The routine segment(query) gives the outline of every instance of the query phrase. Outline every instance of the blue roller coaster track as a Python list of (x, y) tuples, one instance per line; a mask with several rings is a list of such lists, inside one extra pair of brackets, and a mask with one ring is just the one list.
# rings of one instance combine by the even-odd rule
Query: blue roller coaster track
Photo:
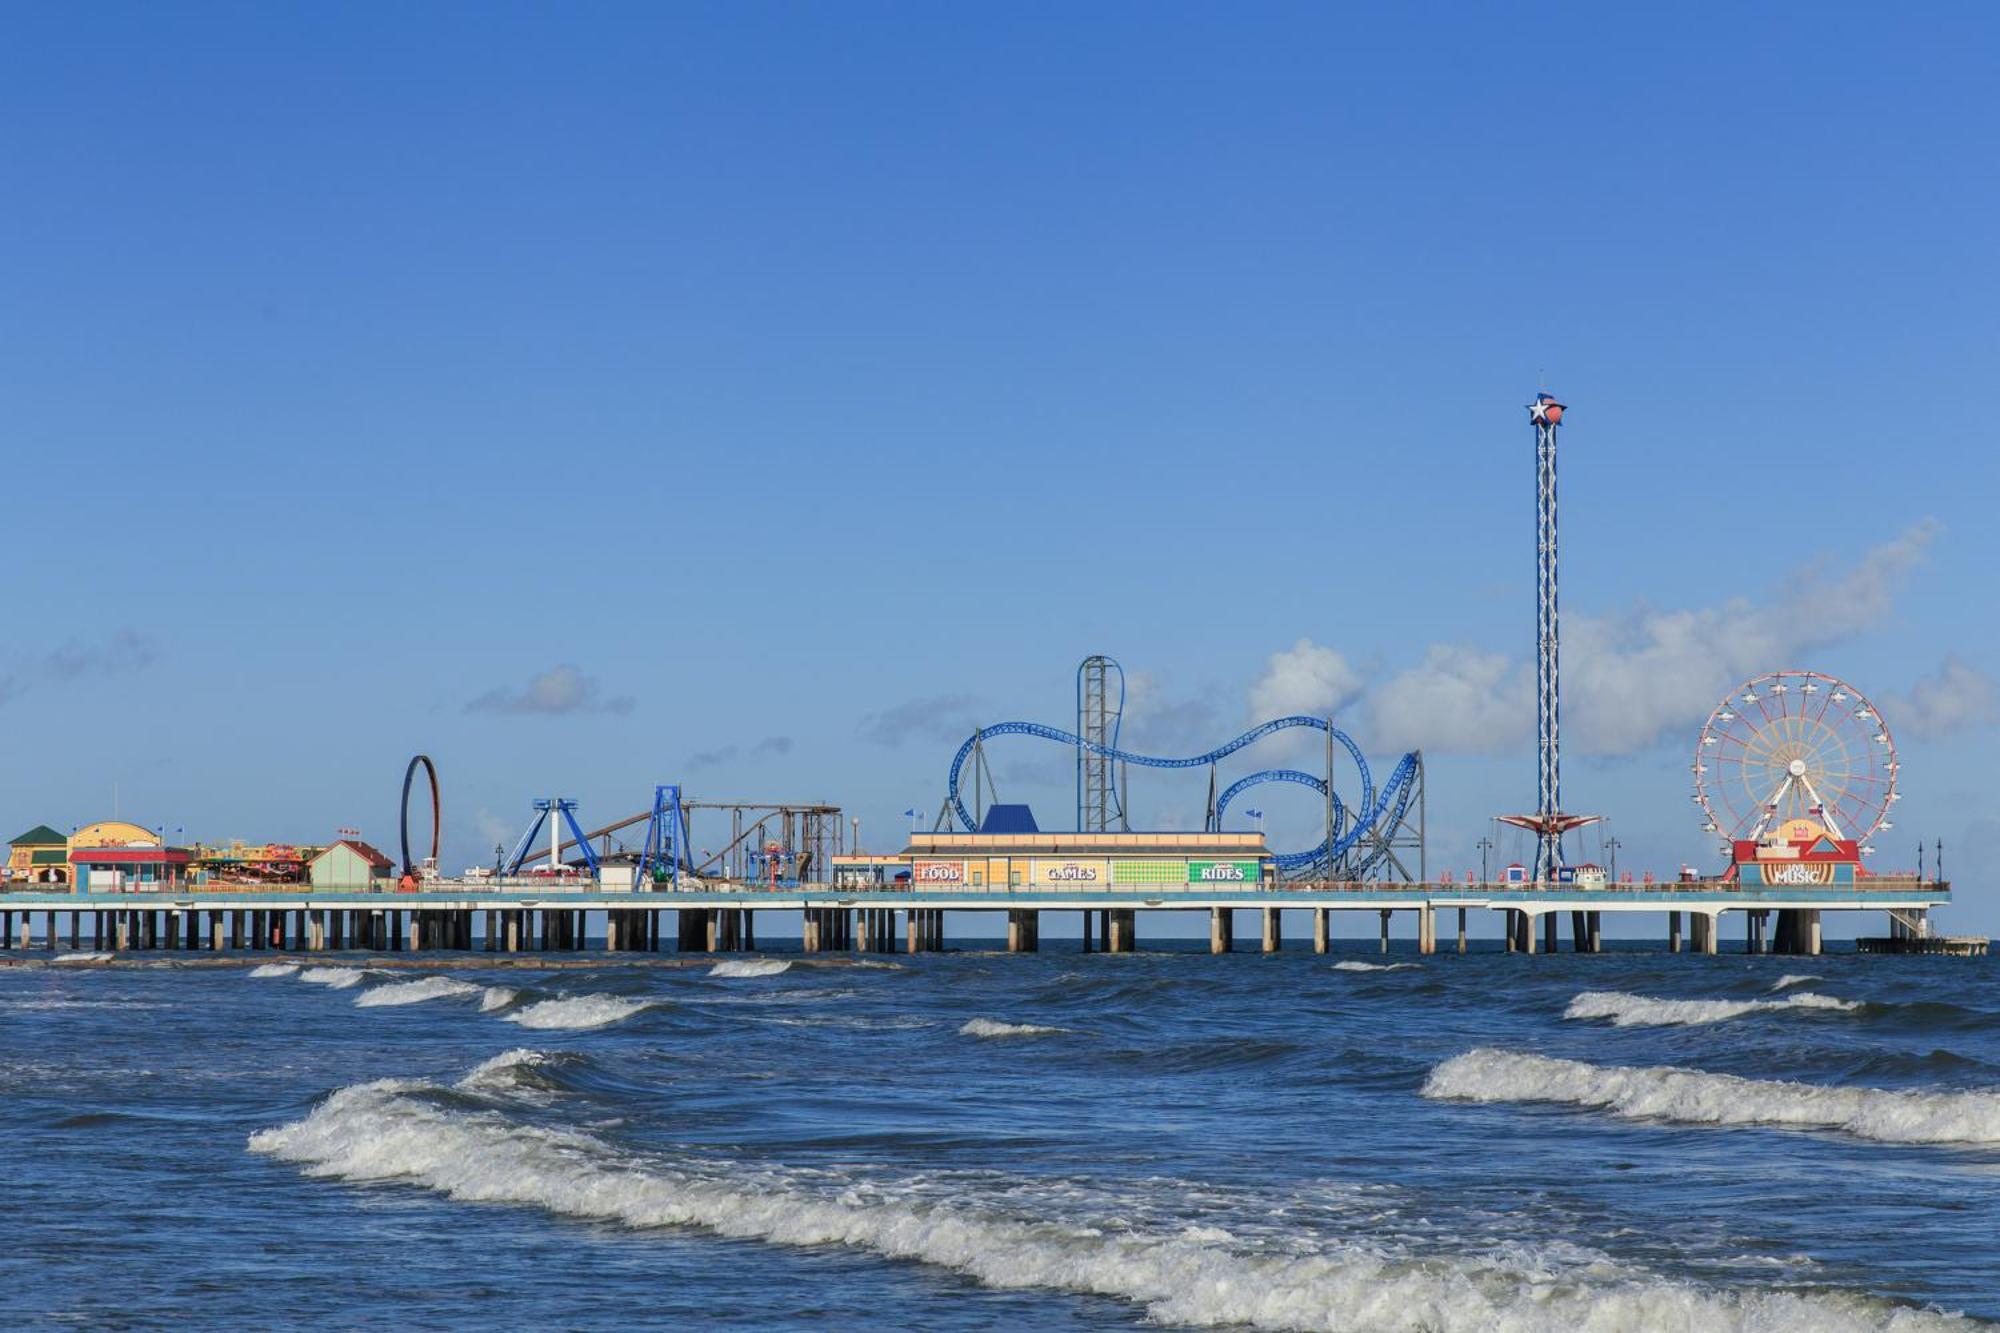
[[(1274, 733), (1299, 727), (1325, 732), (1351, 756), (1361, 779), (1361, 800), (1352, 811), (1329, 788), (1324, 778), (1295, 769), (1264, 769), (1234, 781), (1215, 801), (1217, 821), (1235, 797), (1258, 784), (1276, 782), (1306, 786), (1330, 801), (1332, 820), (1325, 839), (1315, 848), (1275, 854), (1274, 862), (1281, 871), (1296, 873), (1319, 868), (1351, 878), (1366, 878), (1388, 854), (1387, 838), (1401, 824), (1418, 787), (1421, 760), (1417, 753), (1404, 754), (1379, 792), (1375, 789), (1371, 770), (1357, 743), (1324, 718), (1296, 715), (1266, 721), (1209, 752), (1179, 759), (1144, 755), (1097, 743), (1062, 729), (1031, 722), (1007, 722), (980, 728), (962, 744), (950, 765), (947, 801), (964, 829), (975, 829), (978, 823), (963, 801), (960, 772), (975, 750), (990, 738), (1019, 735), (1054, 741), (1116, 761), (1156, 769), (1190, 769), (1210, 766)], [(1349, 860), (1349, 853), (1374, 831), (1382, 835), (1359, 859)]]

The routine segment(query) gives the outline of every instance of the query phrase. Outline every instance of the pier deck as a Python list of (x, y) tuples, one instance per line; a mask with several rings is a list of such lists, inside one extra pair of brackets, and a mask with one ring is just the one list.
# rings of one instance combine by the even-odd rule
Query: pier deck
[(1106, 889), (919, 889), (904, 885), (859, 889), (707, 882), (690, 889), (648, 892), (444, 881), (415, 892), (315, 892), (305, 886), (213, 886), (168, 893), (0, 892), (0, 947), (14, 948), (42, 915), (41, 948), (55, 948), (67, 923), (70, 947), (105, 949), (403, 949), (567, 950), (585, 947), (591, 917), (601, 918), (603, 947), (614, 952), (665, 948), (670, 913), (678, 949), (703, 952), (754, 949), (757, 912), (801, 911), (805, 949), (894, 950), (899, 930), (910, 952), (943, 948), (945, 912), (1004, 913), (1010, 949), (1036, 949), (1042, 912), (1082, 912), (1085, 945), (1119, 953), (1135, 949), (1141, 913), (1206, 911), (1215, 952), (1232, 950), (1237, 912), (1259, 912), (1265, 951), (1282, 948), (1283, 913), (1310, 913), (1315, 947), (1326, 950), (1333, 912), (1378, 912), (1384, 950), (1395, 912), (1415, 913), (1420, 953), (1438, 950), (1438, 912), (1455, 911), (1457, 949), (1464, 952), (1471, 911), (1500, 912), (1509, 949), (1529, 953), (1558, 948), (1560, 918), (1569, 914), (1573, 949), (1598, 952), (1603, 913), (1663, 913), (1669, 950), (1681, 951), (1683, 915), (1692, 952), (1717, 953), (1721, 918), (1733, 913), (1745, 922), (1745, 947), (1754, 952), (1819, 953), (1821, 916), (1827, 912), (1887, 912), (1894, 942), (1878, 951), (1927, 952), (1929, 910), (1950, 903), (1950, 885), (1898, 877), (1855, 886), (1765, 888), (1711, 881), (1597, 888), (1454, 883), (1283, 884)]

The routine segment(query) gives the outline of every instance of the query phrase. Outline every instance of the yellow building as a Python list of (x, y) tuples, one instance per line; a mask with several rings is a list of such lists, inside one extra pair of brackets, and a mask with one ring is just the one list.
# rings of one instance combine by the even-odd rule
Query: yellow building
[(113, 820), (102, 821), (84, 826), (71, 835), (67, 841), (67, 849), (117, 847), (161, 847), (164, 841), (156, 832), (132, 823)]
[(11, 840), (9, 847), (7, 879), (14, 881), (27, 881), (46, 884), (67, 884), (70, 880), (67, 838), (47, 825), (40, 825)]

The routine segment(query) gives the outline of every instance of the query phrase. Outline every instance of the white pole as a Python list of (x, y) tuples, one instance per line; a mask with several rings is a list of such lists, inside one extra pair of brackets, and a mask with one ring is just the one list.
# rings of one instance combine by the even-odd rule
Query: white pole
[(559, 808), (560, 798), (551, 798), (548, 815), (550, 831), (550, 863), (551, 873), (558, 873), (560, 869), (559, 851), (561, 837), (560, 833), (561, 817)]

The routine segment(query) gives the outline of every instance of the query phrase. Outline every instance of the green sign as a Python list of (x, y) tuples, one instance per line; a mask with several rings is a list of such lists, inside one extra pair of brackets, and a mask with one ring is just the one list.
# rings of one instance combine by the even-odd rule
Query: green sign
[(1259, 862), (1252, 860), (1240, 861), (1189, 861), (1188, 866), (1188, 881), (1190, 885), (1207, 886), (1240, 885), (1248, 887), (1258, 885), (1261, 879)]

